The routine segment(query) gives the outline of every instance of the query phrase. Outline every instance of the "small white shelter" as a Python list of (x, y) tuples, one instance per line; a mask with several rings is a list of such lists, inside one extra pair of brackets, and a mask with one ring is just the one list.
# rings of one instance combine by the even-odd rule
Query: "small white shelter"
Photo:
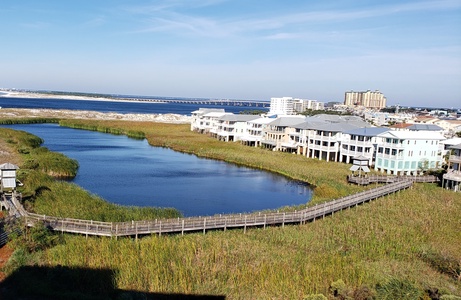
[(5, 163), (0, 165), (0, 184), (1, 182), (0, 188), (2, 192), (6, 189), (15, 189), (16, 187), (16, 172), (19, 168), (19, 167), (13, 164), (9, 163)]
[[(353, 164), (350, 169), (354, 175), (362, 176), (362, 172), (364, 172), (364, 176), (365, 175), (370, 172), (370, 170), (368, 166), (369, 160), (370, 159), (364, 156), (358, 156), (352, 158), (353, 162)], [(353, 172), (358, 172), (358, 174), (356, 173)]]

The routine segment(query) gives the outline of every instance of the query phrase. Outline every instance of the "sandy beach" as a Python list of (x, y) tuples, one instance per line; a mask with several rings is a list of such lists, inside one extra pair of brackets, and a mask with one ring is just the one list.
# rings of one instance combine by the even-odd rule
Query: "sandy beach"
[[(102, 112), (82, 110), (67, 110), (45, 109), (0, 108), (0, 119), (29, 118), (52, 118), (75, 119), (87, 119), (110, 120), (145, 121), (167, 123), (185, 124), (191, 122), (191, 117), (178, 114), (125, 114), (110, 112)], [(142, 101), (97, 97), (89, 97), (74, 95), (57, 95), (34, 92), (13, 91), (5, 90), (0, 90), (0, 97), (21, 98), (49, 98), (68, 100), (106, 101), (117, 102), (141, 102), (145, 103), (147, 101)], [(152, 103), (161, 103), (160, 102), (149, 102)]]
[(94, 97), (90, 96), (83, 96), (68, 94), (52, 94), (28, 91), (18, 91), (4, 90), (0, 90), (0, 97), (19, 98), (34, 98), (38, 99), (43, 98), (49, 99), (72, 100), (100, 101), (121, 102), (132, 102), (147, 103), (145, 102), (154, 103), (163, 103), (165, 102), (157, 99), (143, 100), (116, 98), (99, 97), (95, 95)]
[(143, 121), (166, 123), (186, 124), (191, 122), (191, 117), (177, 114), (123, 114), (110, 112), (106, 113), (93, 111), (77, 110), (65, 110), (43, 109), (28, 109), (4, 108), (0, 110), (0, 119), (31, 118), (51, 118), (74, 119), (86, 119), (109, 120)]

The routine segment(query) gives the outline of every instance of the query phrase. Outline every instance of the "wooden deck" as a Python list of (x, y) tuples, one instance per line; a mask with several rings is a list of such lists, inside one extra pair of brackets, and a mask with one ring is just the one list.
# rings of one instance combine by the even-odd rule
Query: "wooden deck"
[(409, 180), (415, 182), (431, 183), (440, 182), (439, 178), (433, 175), (423, 176), (397, 176), (375, 175), (370, 176), (348, 176), (348, 182), (353, 183), (360, 185), (366, 185), (374, 183), (391, 183), (400, 181), (405, 180)]
[(10, 206), (11, 213), (19, 218), (24, 218), (27, 226), (34, 226), (38, 223), (42, 223), (49, 228), (56, 231), (88, 235), (115, 237), (129, 236), (136, 237), (144, 235), (173, 233), (178, 234), (183, 234), (187, 232), (205, 232), (209, 230), (225, 230), (235, 228), (243, 228), (244, 232), (250, 227), (283, 226), (287, 224), (301, 224), (333, 214), (338, 211), (406, 189), (412, 186), (413, 180), (402, 179), (386, 185), (314, 206), (299, 211), (291, 212), (264, 213), (229, 215), (169, 219), (126, 222), (104, 222), (55, 217), (30, 213), (25, 210), (18, 199), (16, 194), (5, 195), (3, 200)]

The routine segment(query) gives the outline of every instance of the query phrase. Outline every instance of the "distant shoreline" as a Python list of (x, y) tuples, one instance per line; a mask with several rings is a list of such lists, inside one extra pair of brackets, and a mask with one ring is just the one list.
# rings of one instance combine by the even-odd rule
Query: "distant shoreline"
[(166, 103), (166, 101), (158, 100), (154, 99), (150, 100), (141, 100), (122, 98), (118, 99), (116, 98), (112, 98), (96, 96), (95, 97), (74, 95), (70, 94), (59, 94), (46, 93), (34, 92), (18, 91), (14, 91), (0, 90), (0, 98), (20, 98), (43, 99), (48, 99), (71, 100), (98, 101), (119, 102), (125, 102), (148, 103), (158, 104), (161, 103)]

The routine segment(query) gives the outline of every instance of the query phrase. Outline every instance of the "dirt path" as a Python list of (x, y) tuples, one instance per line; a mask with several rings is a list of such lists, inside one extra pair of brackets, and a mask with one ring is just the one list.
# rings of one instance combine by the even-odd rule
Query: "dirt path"
[[(0, 282), (4, 280), (5, 279), (5, 275), (2, 271), (3, 268), (11, 256), (13, 252), (13, 251), (8, 245), (4, 245), (6, 246), (0, 247)], [(0, 217), (1, 219), (4, 215), (3, 212), (0, 211)]]

